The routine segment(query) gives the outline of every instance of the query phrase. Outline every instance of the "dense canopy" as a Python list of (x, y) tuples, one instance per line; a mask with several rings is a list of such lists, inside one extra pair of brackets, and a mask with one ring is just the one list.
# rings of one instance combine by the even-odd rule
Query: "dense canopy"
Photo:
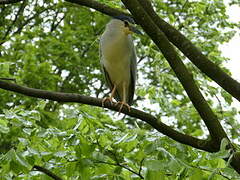
[[(222, 65), (229, 60), (222, 56), (219, 46), (232, 38), (240, 24), (230, 22), (226, 10), (226, 4), (221, 0), (152, 0), (150, 5), (149, 0), (98, 0), (56, 0), (52, 1), (22, 0), (0, 0), (0, 144), (0, 179), (84, 179), (140, 179), (155, 180), (187, 179), (192, 180), (215, 179), (219, 180), (240, 178), (240, 156), (239, 149), (240, 122), (238, 118), (239, 110), (232, 106), (233, 99), (240, 101), (240, 83), (231, 78), (231, 72)], [(138, 59), (137, 65), (138, 73), (134, 102), (130, 112), (125, 107), (121, 116), (117, 114), (119, 108), (106, 103), (106, 108), (101, 108), (101, 101), (109, 92), (102, 75), (99, 60), (99, 38), (111, 16), (123, 14), (133, 17), (143, 35), (133, 35)], [(229, 5), (240, 3), (232, 0)]]

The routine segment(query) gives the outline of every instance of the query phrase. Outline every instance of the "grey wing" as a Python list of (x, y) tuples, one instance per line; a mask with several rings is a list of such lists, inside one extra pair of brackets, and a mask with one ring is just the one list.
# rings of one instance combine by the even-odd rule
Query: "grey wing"
[(136, 54), (135, 49), (133, 44), (132, 43), (133, 49), (133, 51), (131, 55), (130, 62), (130, 79), (131, 77), (128, 91), (129, 100), (128, 98), (128, 103), (130, 106), (133, 102), (133, 99), (134, 95), (136, 82), (137, 74), (137, 69)]
[[(101, 45), (99, 49), (100, 59), (100, 63), (102, 71), (102, 72), (104, 75), (105, 81), (107, 85), (110, 89), (112, 92), (114, 85), (115, 84), (113, 84), (109, 75), (107, 71), (104, 66), (103, 61), (102, 63), (103, 59), (101, 48)], [(119, 93), (118, 94), (117, 89), (114, 95), (114, 97), (117, 101), (121, 101), (121, 99)]]

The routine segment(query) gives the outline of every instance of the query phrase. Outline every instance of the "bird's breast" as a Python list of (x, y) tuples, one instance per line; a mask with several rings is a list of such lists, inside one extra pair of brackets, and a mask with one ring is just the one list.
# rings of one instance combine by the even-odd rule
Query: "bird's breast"
[(102, 41), (101, 46), (103, 55), (107, 62), (108, 61), (112, 61), (117, 63), (119, 61), (124, 61), (124, 59), (127, 59), (130, 53), (130, 44), (128, 36), (124, 35), (126, 34), (114, 35), (109, 35), (107, 34), (102, 37)]
[(115, 37), (113, 36), (105, 38), (103, 35), (101, 46), (102, 56), (102, 62), (109, 75), (111, 79), (114, 83), (119, 84), (124, 82), (128, 84), (129, 83), (130, 75), (130, 62), (131, 44), (130, 46), (131, 40), (130, 42), (128, 38), (129, 37), (124, 34), (121, 38), (120, 36)]

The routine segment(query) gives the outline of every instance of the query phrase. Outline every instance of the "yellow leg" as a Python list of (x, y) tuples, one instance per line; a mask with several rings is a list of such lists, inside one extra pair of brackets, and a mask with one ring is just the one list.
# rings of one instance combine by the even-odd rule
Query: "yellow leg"
[(102, 107), (104, 107), (104, 104), (107, 100), (110, 101), (111, 105), (113, 101), (114, 100), (112, 100), (114, 96), (116, 90), (116, 86), (114, 83), (114, 86), (111, 92), (110, 97), (107, 97), (103, 98), (102, 103)]
[(119, 113), (119, 115), (124, 105), (128, 108), (129, 112), (130, 112), (131, 107), (126, 103), (127, 99), (126, 101), (126, 85), (124, 82), (122, 87), (123, 89), (122, 88), (123, 92), (123, 97), (122, 101), (118, 102), (117, 101), (116, 107), (119, 103), (120, 104)]

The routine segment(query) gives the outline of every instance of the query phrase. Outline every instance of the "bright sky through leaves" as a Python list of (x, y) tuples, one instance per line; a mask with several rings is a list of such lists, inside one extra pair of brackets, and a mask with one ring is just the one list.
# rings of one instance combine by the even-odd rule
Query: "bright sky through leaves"
[[(223, 44), (221, 48), (222, 50), (222, 54), (230, 59), (226, 64), (226, 65), (230, 70), (232, 74), (232, 77), (237, 80), (240, 81), (240, 58), (239, 54), (240, 40), (240, 29), (237, 29), (237, 32), (233, 38), (227, 43)], [(230, 7), (228, 6), (227, 10), (230, 20), (237, 23), (238, 22), (240, 21), (240, 7), (236, 5), (234, 5)], [(239, 110), (240, 104), (237, 100), (236, 100), (233, 101), (233, 106), (237, 107)]]
[[(240, 30), (238, 29), (237, 28), (237, 32), (233, 38), (227, 43), (226, 43), (221, 47), (223, 55), (229, 58), (230, 58), (230, 60), (227, 64), (227, 68), (228, 66), (232, 73), (232, 75), (236, 80), (240, 80), (239, 66), (240, 64), (239, 50), (240, 44)], [(236, 5), (234, 5), (230, 7), (229, 6), (227, 10), (229, 15), (230, 20), (237, 23), (238, 22), (240, 21), (240, 7)]]

